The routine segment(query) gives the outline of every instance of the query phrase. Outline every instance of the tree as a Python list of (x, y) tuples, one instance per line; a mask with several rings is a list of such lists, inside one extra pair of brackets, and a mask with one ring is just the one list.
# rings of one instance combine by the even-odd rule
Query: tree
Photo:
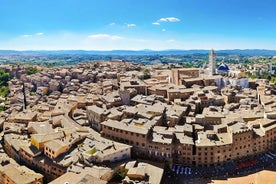
[(143, 72), (143, 76), (145, 76), (142, 78), (147, 79), (151, 78), (150, 70), (149, 69), (145, 69)]
[(32, 67), (31, 67), (27, 69), (26, 72), (28, 75), (34, 74), (39, 72), (41, 71), (36, 68)]
[(0, 70), (0, 86), (7, 86), (8, 82), (10, 78), (10, 74), (1, 69)]
[(0, 96), (4, 97), (8, 97), (9, 90), (7, 86), (1, 86), (0, 89)]

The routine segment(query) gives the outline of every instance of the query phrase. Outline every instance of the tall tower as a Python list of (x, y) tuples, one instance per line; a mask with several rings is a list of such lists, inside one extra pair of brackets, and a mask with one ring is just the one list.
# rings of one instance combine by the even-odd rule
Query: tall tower
[(209, 53), (209, 64), (210, 74), (211, 76), (215, 74), (216, 72), (216, 58), (215, 51), (212, 49)]

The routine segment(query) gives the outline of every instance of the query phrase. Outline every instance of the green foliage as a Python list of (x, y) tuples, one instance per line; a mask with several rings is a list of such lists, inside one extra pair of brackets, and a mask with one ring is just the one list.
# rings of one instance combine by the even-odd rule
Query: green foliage
[(270, 79), (270, 77), (268, 73), (262, 73), (261, 78), (264, 79)]
[(7, 86), (1, 86), (0, 89), (0, 96), (5, 97), (7, 97), (9, 92), (9, 90)]
[(10, 74), (6, 72), (5, 71), (0, 69), (0, 96), (3, 97), (7, 97), (9, 92), (8, 86), (8, 82), (10, 78)]
[(258, 77), (254, 75), (249, 72), (246, 72), (246, 76), (251, 79), (255, 79), (258, 78)]
[(144, 80), (147, 79), (151, 78), (150, 70), (149, 69), (145, 69), (143, 72), (143, 78)]
[(276, 82), (276, 77), (272, 77), (270, 81), (270, 82), (275, 84)]
[(124, 168), (117, 170), (114, 177), (119, 181), (120, 181), (126, 177), (128, 170), (126, 169), (122, 169)]
[(10, 74), (1, 69), (0, 70), (0, 86), (7, 86), (7, 84), (10, 78)]
[(137, 71), (141, 71), (141, 67), (137, 67), (133, 68), (133, 70)]
[(39, 72), (41, 71), (36, 68), (32, 67), (31, 67), (27, 69), (26, 72), (28, 75), (34, 74)]
[(191, 68), (196, 67), (191, 63), (184, 63), (183, 66), (183, 68)]
[(276, 65), (276, 58), (273, 58), (271, 61), (272, 65)]
[(96, 148), (94, 148), (92, 149), (87, 151), (88, 154), (92, 155), (97, 151)]
[(117, 173), (123, 180), (125, 178), (127, 173), (125, 172), (117, 172)]
[(5, 110), (5, 106), (1, 105), (0, 106), (0, 112), (1, 112)]

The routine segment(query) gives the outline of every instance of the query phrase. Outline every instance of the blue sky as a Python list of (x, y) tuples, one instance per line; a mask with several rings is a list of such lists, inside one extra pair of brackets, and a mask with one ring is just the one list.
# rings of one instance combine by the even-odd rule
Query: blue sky
[(31, 50), (60, 50), (73, 49), (96, 50), (110, 50), (129, 49), (133, 50), (152, 49), (156, 50), (173, 49), (265, 49), (276, 49), (276, 12), (275, 14), (276, 1), (272, 0), (0, 0), (0, 49)]

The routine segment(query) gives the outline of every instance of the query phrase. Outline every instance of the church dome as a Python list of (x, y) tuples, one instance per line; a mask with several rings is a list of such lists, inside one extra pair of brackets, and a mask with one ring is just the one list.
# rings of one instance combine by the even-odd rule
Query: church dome
[(223, 64), (220, 64), (217, 70), (229, 71), (229, 69), (228, 65), (225, 64), (225, 63), (221, 63)]

